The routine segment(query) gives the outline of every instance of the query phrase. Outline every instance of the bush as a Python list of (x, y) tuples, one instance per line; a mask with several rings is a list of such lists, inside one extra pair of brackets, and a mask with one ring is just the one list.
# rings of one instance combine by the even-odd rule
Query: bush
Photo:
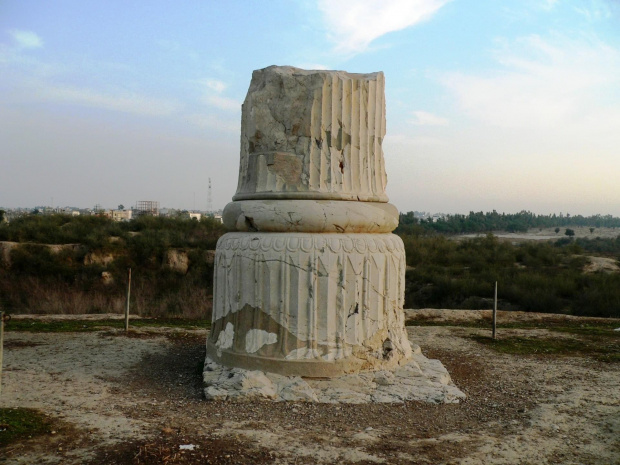
[[(0, 291), (5, 309), (9, 311), (51, 313), (122, 312), (126, 290), (127, 268), (132, 267), (132, 313), (155, 316), (175, 315), (204, 317), (210, 312), (213, 266), (206, 261), (206, 251), (214, 248), (224, 230), (221, 224), (208, 217), (199, 221), (177, 218), (141, 217), (126, 223), (116, 223), (106, 218), (32, 215), (0, 226), (0, 238), (22, 243), (11, 251), (12, 269), (0, 267)], [(402, 236), (410, 269), (406, 272), (405, 307), (410, 308), (430, 307), (441, 308), (490, 308), (495, 280), (499, 283), (499, 297), (502, 301), (502, 308), (544, 312), (559, 312), (595, 316), (620, 316), (620, 274), (584, 274), (582, 270), (587, 261), (583, 251), (620, 258), (620, 239), (582, 239), (560, 238), (552, 244), (533, 242), (514, 245), (492, 235), (458, 242), (439, 235), (419, 235), (419, 224), (411, 221)], [(189, 260), (187, 274), (181, 274), (164, 267), (164, 256), (171, 247), (186, 252)], [(83, 264), (86, 254), (110, 255), (114, 260), (105, 266)], [(112, 282), (103, 282), (101, 274), (104, 270), (111, 274)], [(79, 246), (49, 247), (52, 242)], [(480, 215), (472, 214), (468, 220), (477, 221)]]
[(499, 295), (504, 309), (596, 316), (620, 316), (620, 274), (609, 274), (591, 275), (582, 273), (588, 259), (580, 254), (586, 249), (615, 250), (620, 244), (616, 239), (602, 240), (591, 240), (575, 242), (568, 238), (558, 240), (552, 245), (548, 243), (529, 242), (519, 245), (499, 241), (496, 237), (489, 235), (483, 238), (470, 239), (459, 243), (440, 236), (403, 236), (407, 258), (407, 264), (412, 267), (406, 274), (405, 308), (490, 308), (489, 299), (493, 298), (494, 281), (499, 281)]
[[(220, 222), (208, 217), (200, 221), (171, 218), (141, 217), (126, 223), (117, 223), (103, 217), (81, 217), (32, 215), (18, 219), (0, 228), (1, 239), (23, 243), (11, 251), (11, 268), (0, 267), (0, 292), (5, 310), (29, 313), (94, 313), (123, 311), (126, 290), (127, 268), (132, 267), (132, 312), (152, 316), (207, 316), (210, 310), (213, 266), (206, 262), (206, 250), (213, 249), (224, 230)], [(171, 247), (187, 251), (190, 263), (186, 274), (180, 274), (163, 266), (164, 256)], [(100, 264), (84, 265), (84, 259), (87, 254), (112, 257), (112, 262), (104, 266)], [(51, 243), (81, 245), (62, 248), (47, 246)], [(112, 281), (103, 282), (102, 275), (104, 270), (111, 274)]]

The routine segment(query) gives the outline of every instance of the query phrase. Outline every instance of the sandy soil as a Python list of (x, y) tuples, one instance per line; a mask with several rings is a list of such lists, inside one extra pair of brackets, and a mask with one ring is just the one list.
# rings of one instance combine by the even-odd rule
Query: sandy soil
[[(0, 450), (0, 462), (14, 464), (55, 463), (71, 464), (196, 463), (311, 463), (530, 464), (620, 464), (620, 366), (582, 357), (500, 355), (470, 338), (489, 331), (453, 326), (409, 326), (410, 339), (421, 346), (426, 355), (442, 360), (458, 386), (470, 396), (467, 401), (457, 405), (432, 405), (413, 402), (397, 405), (329, 405), (259, 402), (245, 403), (205, 402), (201, 396), (201, 377), (206, 331), (163, 329), (136, 331), (129, 338), (121, 332), (73, 333), (7, 333), (5, 339), (5, 366), (0, 407), (36, 407), (56, 420), (56, 432)], [(502, 329), (502, 335), (545, 336), (546, 329)], [(487, 318), (488, 312), (458, 311), (460, 320)], [(448, 318), (444, 311), (425, 311), (440, 318)], [(180, 445), (195, 445), (194, 450), (180, 451)], [(534, 314), (514, 316), (523, 319)]]
[(619, 261), (615, 259), (602, 257), (589, 256), (588, 258), (590, 263), (587, 264), (584, 270), (587, 273), (591, 273), (606, 272), (611, 273), (616, 272), (620, 272)]
[[(499, 238), (510, 240), (517, 242), (525, 240), (555, 240), (567, 237), (564, 233), (567, 228), (563, 227), (557, 234), (554, 228), (531, 229), (524, 233), (510, 233), (503, 231), (498, 231), (492, 233)], [(596, 228), (591, 233), (589, 227), (568, 227), (575, 232), (575, 238), (588, 238), (593, 239), (598, 237), (603, 238), (614, 238), (620, 235), (620, 229), (616, 228)], [(484, 237), (486, 234), (468, 234), (452, 236), (453, 239), (458, 240), (477, 237)]]

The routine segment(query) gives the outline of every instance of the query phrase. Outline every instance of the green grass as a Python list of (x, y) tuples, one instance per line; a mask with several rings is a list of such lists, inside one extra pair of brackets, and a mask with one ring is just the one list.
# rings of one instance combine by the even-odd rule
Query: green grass
[(620, 362), (620, 338), (613, 335), (606, 335), (596, 334), (584, 337), (568, 338), (546, 337), (527, 337), (515, 336), (501, 337), (495, 340), (488, 336), (471, 336), (472, 339), (501, 353), (519, 355), (567, 356), (578, 357), (591, 357), (602, 362), (616, 363)]
[[(120, 319), (112, 320), (65, 320), (45, 321), (30, 319), (13, 319), (6, 326), (6, 331), (47, 332), (85, 332), (105, 330), (111, 328), (124, 329), (124, 320)], [(202, 319), (180, 319), (170, 318), (152, 319), (130, 320), (130, 329), (154, 327), (169, 327), (189, 329), (206, 329), (210, 328), (210, 321)]]
[[(578, 320), (550, 319), (545, 321), (513, 322), (505, 323), (497, 322), (497, 328), (512, 329), (547, 329), (551, 331), (565, 332), (569, 333), (591, 335), (597, 334), (612, 335), (616, 334), (620, 337), (620, 333), (612, 331), (616, 328), (620, 327), (620, 323), (616, 320), (610, 321), (601, 321), (584, 323)], [(484, 329), (491, 328), (492, 323), (490, 318), (481, 320), (467, 321), (444, 321), (429, 319), (410, 319), (406, 321), (406, 326), (453, 326)]]
[[(613, 330), (620, 326), (619, 321), (588, 321), (557, 319), (551, 319), (544, 321), (533, 321), (502, 323), (497, 323), (498, 339), (494, 340), (489, 336), (471, 336), (472, 339), (501, 353), (520, 355), (589, 356), (601, 361), (610, 362), (620, 362), (620, 332)], [(439, 321), (431, 319), (424, 320), (407, 320), (407, 326), (445, 326), (484, 329), (491, 330), (491, 320), (463, 321)], [(502, 329), (545, 329), (550, 332), (548, 337), (538, 337), (506, 336), (502, 335)], [(553, 332), (567, 334), (573, 337), (554, 337)]]
[(479, 321), (451, 321), (428, 319), (407, 319), (405, 322), (405, 326), (429, 326), (433, 327), (438, 326), (453, 326), (473, 328), (488, 328), (492, 325), (490, 323), (483, 320)]
[(620, 327), (620, 323), (616, 322), (615, 323), (595, 325), (589, 324), (585, 324), (570, 326), (561, 326), (549, 328), (549, 329), (560, 332), (588, 336), (593, 336), (614, 337), (620, 339), (620, 332), (613, 330), (616, 328)]
[[(620, 362), (620, 332), (613, 330), (620, 326), (618, 320), (611, 320), (585, 321), (577, 319), (568, 320), (560, 318), (541, 321), (530, 321), (501, 323), (497, 323), (498, 339), (494, 340), (489, 336), (471, 336), (472, 339), (501, 353), (520, 355), (537, 355), (587, 357), (606, 362)], [(491, 330), (491, 319), (487, 319), (471, 321), (440, 321), (429, 318), (417, 320), (411, 319), (407, 321), (407, 326), (445, 326), (484, 329)], [(534, 336), (530, 337), (501, 335), (503, 330), (518, 329), (545, 329), (550, 332), (548, 337)], [(567, 337), (561, 337), (553, 336), (553, 332), (567, 335)]]
[(0, 408), (0, 448), (3, 448), (15, 442), (37, 436), (51, 433), (53, 426), (53, 421), (45, 416), (39, 411), (34, 409), (18, 408)]

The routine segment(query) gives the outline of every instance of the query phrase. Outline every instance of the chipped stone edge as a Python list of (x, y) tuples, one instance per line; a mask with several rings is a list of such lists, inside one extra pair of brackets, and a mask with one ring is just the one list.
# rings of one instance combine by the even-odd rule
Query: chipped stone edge
[(466, 399), (466, 395), (453, 383), (447, 370), (439, 360), (429, 359), (422, 354), (419, 347), (414, 346), (414, 352), (409, 362), (392, 370), (359, 373), (324, 379), (303, 378), (298, 376), (287, 376), (255, 370), (225, 367), (206, 357), (203, 375), (205, 399), (210, 400), (241, 401), (268, 400), (278, 402), (288, 401), (299, 402), (363, 404), (368, 403), (402, 403), (406, 401), (419, 401), (437, 404), (456, 403)]

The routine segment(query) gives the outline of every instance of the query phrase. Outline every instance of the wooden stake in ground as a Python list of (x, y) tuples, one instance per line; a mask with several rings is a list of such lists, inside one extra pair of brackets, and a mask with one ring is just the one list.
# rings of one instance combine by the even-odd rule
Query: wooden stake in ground
[(496, 337), (496, 330), (497, 310), (497, 291), (498, 285), (496, 280), (495, 284), (494, 301), (493, 315), (492, 322), (492, 337), (495, 341)]
[(128, 268), (128, 279), (127, 294), (126, 298), (125, 319), (125, 331), (128, 332), (129, 328), (129, 316), (130, 300), (131, 278), (131, 268)]
[(4, 329), (4, 325), (5, 319), (8, 320), (10, 319), (10, 316), (6, 315), (4, 311), (0, 311), (0, 395), (2, 390), (2, 377), (3, 355), (3, 347)]

